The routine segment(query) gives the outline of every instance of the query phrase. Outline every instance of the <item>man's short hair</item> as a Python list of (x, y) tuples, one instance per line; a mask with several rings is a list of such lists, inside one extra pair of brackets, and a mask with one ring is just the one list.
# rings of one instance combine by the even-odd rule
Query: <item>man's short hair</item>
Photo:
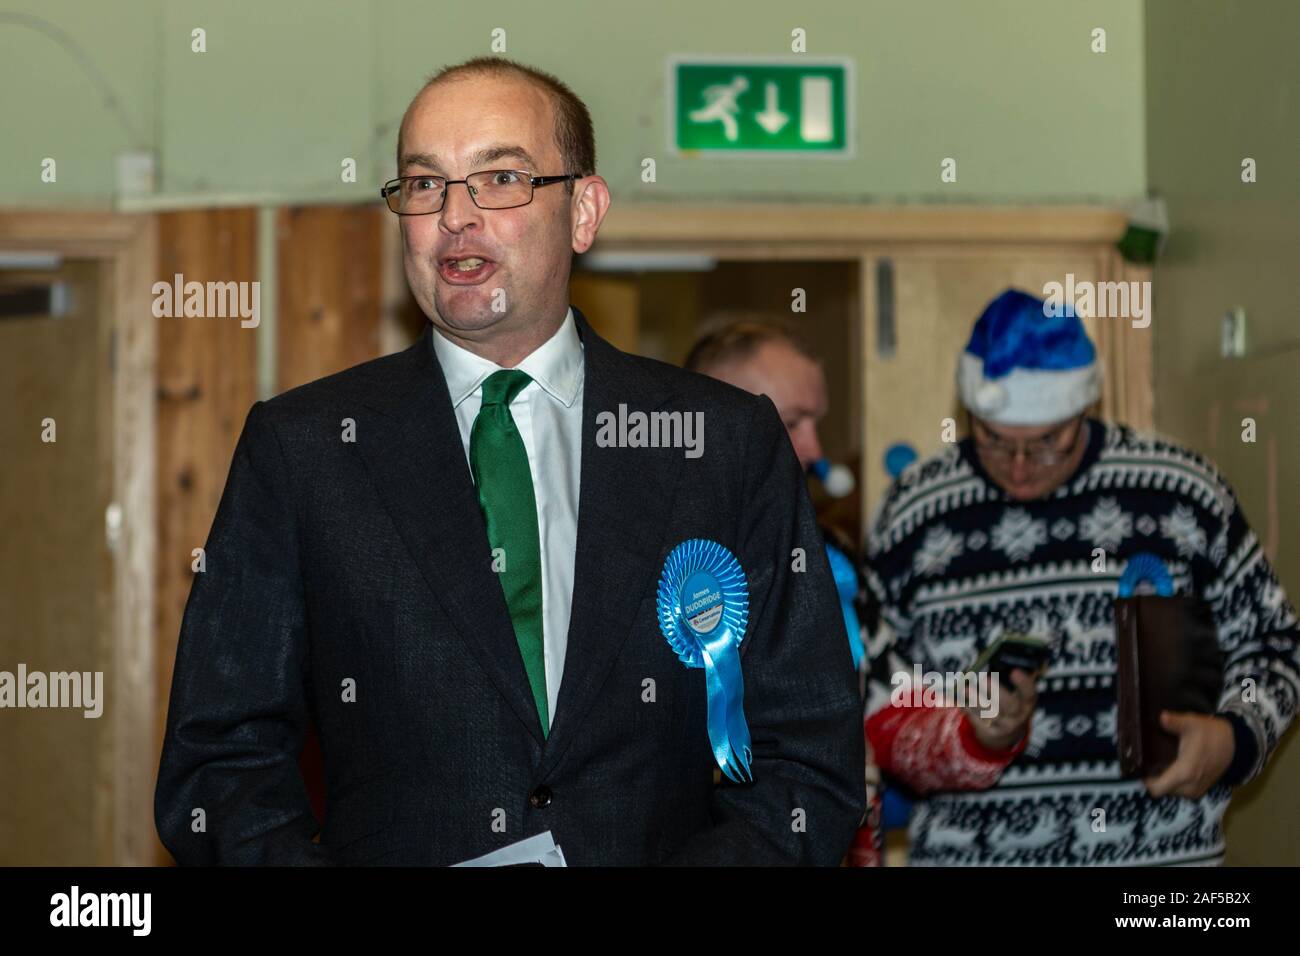
[(703, 373), (730, 364), (747, 360), (763, 345), (771, 343), (785, 344), (799, 354), (815, 362), (819, 360), (792, 329), (776, 319), (763, 315), (747, 315), (741, 318), (734, 318), (714, 327), (714, 331), (708, 332), (698, 339), (687, 355), (684, 365), (689, 370)]
[[(429, 78), (412, 100), (412, 105), (427, 89), (442, 81), (472, 76), (514, 77), (524, 80), (543, 90), (550, 98), (555, 110), (555, 137), (565, 169), (561, 170), (533, 170), (534, 175), (554, 175), (575, 173), (580, 177), (594, 175), (596, 171), (596, 150), (593, 124), (585, 103), (564, 83), (552, 74), (503, 57), (481, 56), (442, 69)], [(400, 171), (402, 148), (400, 125), (396, 160)], [(569, 194), (573, 194), (573, 180), (564, 184)]]

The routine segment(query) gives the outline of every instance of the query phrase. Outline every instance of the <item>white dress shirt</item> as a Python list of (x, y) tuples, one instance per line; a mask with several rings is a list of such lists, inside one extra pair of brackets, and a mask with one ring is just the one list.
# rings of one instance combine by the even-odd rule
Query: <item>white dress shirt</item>
[[(549, 719), (553, 723), (566, 653), (575, 565), (580, 476), (583, 368), (583, 346), (570, 308), (558, 332), (516, 366), (533, 379), (510, 404), (510, 411), (525, 446), (533, 483), (538, 517), (543, 608), (543, 643)], [(444, 372), (468, 464), (473, 423), (482, 404), (482, 381), (502, 367), (451, 342), (435, 328), (432, 336), (435, 354)]]

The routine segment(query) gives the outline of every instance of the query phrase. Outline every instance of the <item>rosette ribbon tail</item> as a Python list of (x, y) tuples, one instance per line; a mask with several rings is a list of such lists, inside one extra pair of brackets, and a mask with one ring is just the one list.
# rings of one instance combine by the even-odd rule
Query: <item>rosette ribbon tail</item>
[(743, 678), (737, 641), (727, 628), (719, 628), (722, 633), (701, 642), (707, 694), (708, 731), (715, 760), (725, 775), (735, 783), (752, 782), (750, 765), (752, 758), (751, 739), (743, 711)]

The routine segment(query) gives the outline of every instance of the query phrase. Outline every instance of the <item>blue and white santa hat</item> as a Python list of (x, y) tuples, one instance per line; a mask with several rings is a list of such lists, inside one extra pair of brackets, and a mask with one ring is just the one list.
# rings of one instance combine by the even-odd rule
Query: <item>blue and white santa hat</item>
[(959, 363), (957, 377), (961, 400), (974, 415), (991, 423), (1007, 425), (1045, 425), (1069, 419), (1097, 401), (1101, 392), (1101, 371), (1095, 349), (1071, 303), (1048, 310), (1043, 300), (1019, 290), (1009, 289), (991, 302), (976, 323), (972, 335)]

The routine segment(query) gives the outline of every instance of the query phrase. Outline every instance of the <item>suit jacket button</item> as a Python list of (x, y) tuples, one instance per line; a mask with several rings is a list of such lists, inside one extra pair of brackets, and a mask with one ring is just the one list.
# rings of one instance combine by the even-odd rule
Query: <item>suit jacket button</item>
[(543, 808), (549, 805), (552, 800), (552, 790), (548, 787), (543, 785), (536, 788), (531, 794), (529, 798), (530, 804), (535, 808)]

